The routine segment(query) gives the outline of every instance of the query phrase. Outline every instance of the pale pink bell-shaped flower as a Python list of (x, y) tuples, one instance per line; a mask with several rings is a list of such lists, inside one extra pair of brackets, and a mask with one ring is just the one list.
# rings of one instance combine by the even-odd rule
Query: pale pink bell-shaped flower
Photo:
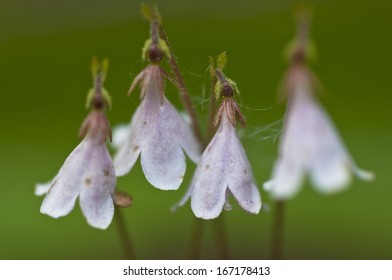
[(105, 143), (110, 133), (110, 128), (104, 112), (98, 111), (92, 111), (86, 119), (82, 127), (81, 133), (85, 135), (84, 139), (71, 153), (65, 161), (59, 172), (51, 182), (46, 184), (37, 184), (36, 189), (36, 194), (41, 195), (47, 192), (40, 209), (41, 213), (46, 214), (54, 218), (56, 218), (67, 215), (74, 207), (75, 202), (78, 197), (82, 211), (88, 222), (94, 228), (105, 229), (109, 226), (114, 214), (113, 196), (116, 184), (116, 178), (112, 161)]
[(317, 189), (324, 193), (333, 193), (343, 189), (349, 184), (352, 173), (365, 180), (369, 180), (374, 177), (371, 173), (361, 170), (357, 167), (340, 138), (330, 118), (313, 96), (314, 75), (301, 63), (297, 63), (290, 70), (287, 76), (286, 84), (289, 96), (289, 104), (279, 148), (279, 156), (273, 171), (272, 179), (264, 184), (265, 189), (271, 192), (275, 199), (287, 199), (293, 197), (298, 191), (306, 174), (309, 174), (310, 180)]
[(97, 59), (93, 59), (92, 68), (94, 80), (94, 86), (89, 92), (86, 106), (93, 109), (85, 119), (80, 130), (80, 137), (84, 139), (69, 155), (58, 173), (52, 181), (45, 184), (36, 184), (35, 195), (41, 195), (46, 194), (40, 209), (40, 212), (55, 218), (67, 215), (73, 208), (78, 197), (82, 211), (87, 220), (88, 224), (95, 228), (106, 229), (109, 225), (113, 217), (114, 211), (114, 204), (113, 200), (116, 183), (116, 178), (112, 161), (107, 149), (106, 140), (111, 137), (111, 130), (104, 111), (106, 107), (111, 107), (111, 98), (103, 86), (108, 66), (108, 61), (106, 58), (101, 65)]
[(261, 206), (261, 197), (254, 181), (252, 171), (245, 152), (236, 134), (235, 123), (235, 115), (238, 108), (234, 101), (230, 98), (223, 101), (221, 108), (218, 113), (220, 118), (220, 125), (215, 135), (203, 153), (199, 162), (191, 183), (185, 196), (174, 208), (175, 209), (185, 204), (187, 200), (191, 197), (191, 207), (196, 217), (204, 219), (213, 219), (219, 216), (223, 209), (230, 210), (231, 208), (228, 200), (229, 195), (233, 195), (243, 209), (251, 213), (255, 214), (259, 213)]
[(150, 64), (137, 76), (131, 88), (131, 91), (137, 83), (141, 82), (141, 95), (142, 101), (132, 118), (130, 125), (125, 129), (124, 127), (114, 131), (113, 140), (117, 147), (117, 151), (114, 158), (114, 164), (117, 176), (122, 176), (130, 172), (140, 154), (142, 168), (147, 180), (156, 188), (164, 190), (174, 190), (178, 189), (183, 180), (186, 168), (185, 151), (192, 161), (197, 162), (200, 156), (200, 145), (191, 130), (173, 106), (166, 98), (164, 94), (164, 82), (163, 71), (159, 65), (155, 64)]

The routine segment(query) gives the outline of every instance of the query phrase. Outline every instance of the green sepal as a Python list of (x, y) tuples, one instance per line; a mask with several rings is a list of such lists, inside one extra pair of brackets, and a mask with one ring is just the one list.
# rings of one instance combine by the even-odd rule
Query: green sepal
[(95, 89), (93, 88), (89, 90), (87, 95), (86, 102), (86, 109), (90, 109), (92, 100), (94, 97), (95, 93)]
[[(217, 81), (214, 88), (215, 99), (218, 100), (221, 96), (223, 88), (223, 84), (222, 81), (218, 80)], [(225, 79), (229, 84), (231, 88), (232, 88), (234, 92), (234, 96), (240, 94), (240, 92), (238, 88), (236, 83), (232, 80), (226, 77), (225, 78)]]
[(112, 100), (110, 95), (106, 89), (102, 88), (102, 95), (107, 107), (110, 109), (112, 108)]
[(141, 5), (141, 12), (143, 16), (146, 20), (151, 21), (153, 20), (153, 13), (152, 6), (149, 4), (142, 2)]
[(103, 59), (101, 66), (102, 76), (102, 80), (105, 81), (107, 74), (109, 66), (109, 60), (110, 59), (107, 58)]
[(156, 5), (151, 5), (143, 2), (142, 4), (141, 2), (141, 12), (145, 19), (149, 21), (157, 20), (160, 25), (162, 23), (162, 19), (159, 11)]
[[(161, 52), (165, 55), (167, 59), (171, 59), (171, 55), (170, 50), (167, 44), (163, 39), (159, 39), (158, 44), (158, 46)], [(147, 39), (143, 47), (142, 52), (142, 59), (145, 61), (147, 59), (149, 50), (151, 46), (152, 42), (152, 39), (150, 38), (148, 39)]]
[(240, 92), (237, 86), (236, 82), (235, 82), (231, 79), (226, 77), (227, 82), (228, 81), (230, 85), (234, 90), (234, 94), (237, 95), (235, 94), (240, 94)]
[(148, 53), (149, 50), (152, 42), (152, 39), (151, 38), (146, 40), (144, 45), (142, 49), (142, 58), (144, 62), (147, 59)]
[(102, 80), (103, 82), (106, 78), (106, 75), (108, 71), (109, 65), (109, 59), (107, 58), (103, 59), (102, 63), (100, 63), (98, 59), (95, 57), (92, 58), (91, 69), (93, 78), (96, 79), (98, 75), (100, 75), (102, 76)]
[(221, 81), (219, 80), (217, 80), (217, 81), (214, 88), (215, 98), (217, 100), (221, 97), (221, 93), (223, 88), (223, 85)]
[[(317, 54), (316, 47), (313, 41), (309, 39), (309, 40), (306, 41), (304, 48), (306, 61), (310, 62), (314, 62), (316, 60)], [(285, 60), (290, 61), (294, 53), (298, 48), (302, 47), (300, 42), (295, 38), (289, 42), (286, 48), (284, 49), (283, 56)]]
[(163, 39), (159, 39), (159, 46), (160, 50), (164, 53), (167, 59), (171, 59), (171, 55), (170, 50), (167, 44)]
[(217, 69), (222, 70), (226, 67), (227, 61), (227, 57), (226, 52), (224, 52), (219, 55), (218, 56), (216, 60), (217, 68)]

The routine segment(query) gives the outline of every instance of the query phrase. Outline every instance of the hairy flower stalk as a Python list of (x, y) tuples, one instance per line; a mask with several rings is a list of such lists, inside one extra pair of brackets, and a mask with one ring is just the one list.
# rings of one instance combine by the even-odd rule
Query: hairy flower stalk
[(191, 207), (196, 217), (204, 219), (213, 219), (218, 217), (223, 209), (230, 210), (229, 196), (232, 195), (243, 209), (251, 213), (255, 214), (259, 213), (261, 206), (261, 198), (253, 178), (252, 171), (244, 150), (236, 134), (236, 125), (237, 121), (244, 125), (244, 119), (237, 104), (234, 99), (234, 95), (239, 92), (234, 82), (224, 76), (220, 68), (216, 69), (217, 82), (215, 89), (216, 95), (222, 98), (222, 101), (215, 118), (215, 125), (219, 125), (217, 132), (203, 153), (194, 175), (190, 186), (186, 194), (176, 207), (184, 205), (187, 200), (191, 197)]
[(373, 174), (359, 169), (345, 147), (328, 115), (316, 100), (314, 94), (318, 84), (317, 79), (308, 67), (306, 62), (309, 55), (310, 45), (308, 38), (308, 22), (303, 20), (299, 22), (297, 38), (291, 49), (291, 63), (284, 80), (284, 84), (288, 99), (288, 106), (283, 133), (279, 148), (279, 157), (275, 164), (272, 179), (264, 184), (265, 189), (271, 192), (274, 198), (280, 200), (288, 199), (294, 196), (299, 190), (305, 175), (309, 174), (310, 180), (317, 189), (324, 193), (331, 193), (342, 190), (349, 184), (352, 173), (364, 180), (369, 180), (373, 179)]
[(114, 164), (117, 176), (122, 176), (129, 173), (140, 154), (142, 168), (147, 180), (156, 188), (164, 190), (177, 190), (182, 183), (186, 168), (184, 150), (193, 162), (198, 162), (200, 155), (200, 145), (191, 130), (172, 105), (164, 95), (164, 78), (171, 79), (160, 65), (163, 58), (171, 56), (163, 39), (159, 38), (158, 21), (151, 21), (151, 39), (147, 40), (143, 52), (143, 57), (148, 57), (150, 64), (139, 73), (131, 85), (129, 92), (130, 94), (139, 82), (141, 87), (141, 103), (132, 118), (131, 122), (125, 129), (115, 130), (114, 135), (114, 141), (117, 151), (114, 160)]
[(106, 229), (112, 221), (114, 210), (113, 198), (116, 184), (116, 178), (112, 161), (107, 149), (106, 141), (111, 138), (111, 131), (110, 126), (104, 111), (111, 103), (109, 95), (103, 87), (107, 65), (107, 60), (101, 67), (97, 62), (93, 63), (94, 87), (89, 93), (87, 101), (88, 107), (91, 107), (91, 111), (82, 124), (80, 131), (80, 137), (84, 139), (72, 152), (65, 161), (59, 172), (52, 181), (46, 184), (37, 184), (36, 189), (36, 195), (46, 194), (40, 209), (41, 213), (46, 214), (54, 218), (56, 218), (67, 215), (73, 208), (78, 197), (82, 211), (87, 220), (88, 224), (95, 228)]

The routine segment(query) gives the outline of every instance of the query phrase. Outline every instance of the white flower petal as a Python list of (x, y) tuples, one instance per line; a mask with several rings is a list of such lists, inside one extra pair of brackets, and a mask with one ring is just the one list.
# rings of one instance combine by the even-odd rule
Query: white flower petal
[(226, 180), (225, 163), (221, 153), (226, 152), (219, 140), (223, 137), (219, 137), (222, 133), (221, 128), (219, 130), (209, 144), (203, 153), (192, 180), (190, 189), (192, 190), (191, 197), (191, 208), (196, 217), (204, 219), (213, 219), (219, 216), (226, 202), (226, 193), (228, 186)]
[(75, 148), (65, 161), (56, 179), (51, 186), (44, 199), (40, 209), (40, 212), (56, 218), (67, 215), (73, 208), (76, 200), (80, 192), (82, 184), (82, 179), (84, 168), (88, 163), (88, 155), (90, 152), (90, 145), (85, 139)]
[(35, 189), (34, 194), (37, 196), (41, 196), (47, 193), (52, 185), (56, 180), (58, 176), (57, 174), (56, 177), (50, 181), (46, 183), (38, 183), (35, 185)]
[(351, 164), (348, 160), (344, 154), (340, 154), (333, 150), (324, 149), (326, 150), (319, 149), (314, 156), (313, 160), (310, 165), (310, 175), (313, 183), (315, 187), (322, 192), (329, 193), (333, 193), (341, 190), (348, 186), (351, 179), (351, 172), (350, 168)]
[(160, 139), (159, 136), (161, 127), (155, 131), (157, 137), (150, 137), (143, 146), (141, 156), (141, 164), (147, 180), (156, 188), (164, 190), (174, 190), (178, 189), (182, 182), (185, 174), (186, 166), (184, 153), (179, 145), (172, 141), (175, 141), (172, 136), (163, 134)]
[(296, 161), (291, 160), (284, 158), (277, 160), (274, 168), (273, 179), (269, 181), (264, 184), (264, 189), (271, 192), (273, 197), (278, 200), (284, 199), (288, 199), (294, 196), (298, 192), (302, 182), (303, 176), (303, 170)]
[(182, 114), (177, 117), (178, 116), (173, 116), (176, 118), (181, 118), (176, 121), (179, 126), (179, 137), (181, 146), (185, 151), (186, 153), (193, 162), (198, 163), (199, 160), (201, 155), (201, 145), (199, 141), (195, 136), (190, 126), (191, 124), (191, 120), (188, 114)]
[(362, 180), (367, 181), (371, 181), (375, 179), (375, 174), (372, 172), (371, 172), (364, 170), (360, 169), (356, 166), (354, 164), (353, 169), (353, 171), (357, 177), (361, 179)]
[(258, 213), (261, 207), (261, 200), (260, 195), (253, 181), (253, 176), (245, 153), (236, 135), (235, 130), (225, 114), (223, 114), (220, 127), (216, 134), (204, 152), (201, 158), (193, 179), (192, 184), (193, 190), (191, 195), (192, 199), (191, 203), (192, 209), (196, 216), (205, 219), (212, 219), (217, 217), (221, 213), (226, 201), (226, 193), (229, 189), (243, 209), (252, 213)]
[(83, 175), (83, 183), (80, 195), (80, 205), (84, 215), (91, 226), (102, 229), (106, 229), (112, 220), (114, 212), (114, 208), (112, 196), (116, 185), (116, 178), (112, 162), (110, 156), (104, 143), (96, 146), (90, 158), (90, 164), (85, 169)]
[(113, 129), (113, 134), (111, 144), (114, 148), (119, 148), (127, 141), (128, 137), (129, 129), (130, 129), (129, 124), (118, 124), (120, 125), (116, 125)]
[(194, 189), (192, 193), (191, 206), (192, 210), (196, 217), (208, 220), (209, 219), (213, 219), (218, 217), (222, 211), (226, 201), (226, 195), (225, 197), (226, 187), (217, 187), (213, 185), (214, 182), (219, 183), (220, 179), (216, 176), (212, 176), (209, 180), (204, 180), (208, 178), (198, 178), (199, 180), (195, 182)]
[(231, 139), (225, 139), (232, 142), (227, 145), (230, 145), (230, 150), (225, 152), (229, 155), (229, 160), (226, 172), (227, 172), (227, 183), (231, 192), (243, 209), (251, 213), (255, 214), (259, 213), (261, 206), (261, 198), (258, 190), (254, 182), (252, 171), (245, 152), (235, 132), (234, 126), (231, 128)]
[(337, 133), (335, 128), (327, 115), (324, 111), (315, 101), (310, 98), (303, 101), (306, 105), (307, 114), (310, 124), (308, 128), (311, 142), (307, 143), (312, 149), (308, 165), (311, 179), (316, 188), (322, 192), (331, 193), (344, 189), (349, 184), (351, 177), (351, 160)]
[(193, 184), (189, 185), (185, 193), (179, 202), (172, 206), (170, 209), (173, 212), (177, 211), (177, 209), (183, 206), (188, 200), (190, 198), (193, 191), (193, 186), (191, 185)]
[(189, 157), (194, 163), (198, 163), (200, 159), (201, 153), (201, 146), (199, 142), (194, 135), (190, 128), (185, 123), (181, 123), (182, 126), (180, 134), (180, 142), (181, 146)]
[(248, 212), (254, 214), (258, 214), (260, 211), (262, 205), (261, 198), (260, 194), (256, 185), (252, 183), (250, 186), (247, 182), (242, 185), (241, 185), (234, 187), (236, 188), (231, 188), (231, 191), (233, 195), (236, 199), (241, 207), (242, 208)]
[[(139, 135), (138, 131), (140, 130), (141, 122), (142, 122), (141, 118), (143, 114), (143, 107), (139, 107), (136, 111), (132, 119), (131, 124), (127, 126), (127, 131), (123, 130), (126, 128), (121, 128), (113, 135), (115, 140), (119, 144), (117, 147), (118, 150), (115, 155), (113, 159), (116, 176), (123, 176), (129, 173), (136, 161), (139, 156), (141, 149), (139, 139), (142, 139), (142, 135)], [(126, 134), (123, 140), (124, 134)]]
[(141, 140), (141, 161), (142, 167), (147, 179), (154, 187), (164, 190), (174, 190), (178, 189), (182, 182), (185, 174), (186, 166), (185, 156), (180, 144), (184, 143), (184, 147), (194, 161), (198, 159), (198, 153), (199, 145), (173, 106), (168, 102), (166, 98), (163, 99), (163, 104), (160, 104), (147, 93), (141, 105), (143, 114), (139, 122), (144, 125), (137, 131)]

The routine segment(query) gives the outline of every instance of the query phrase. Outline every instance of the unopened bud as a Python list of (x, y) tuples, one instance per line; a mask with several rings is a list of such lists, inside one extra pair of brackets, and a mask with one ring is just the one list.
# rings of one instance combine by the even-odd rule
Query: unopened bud
[(133, 203), (133, 199), (132, 196), (131, 196), (125, 192), (117, 190), (115, 193), (113, 198), (114, 202), (115, 205), (122, 208), (126, 208), (130, 207)]

